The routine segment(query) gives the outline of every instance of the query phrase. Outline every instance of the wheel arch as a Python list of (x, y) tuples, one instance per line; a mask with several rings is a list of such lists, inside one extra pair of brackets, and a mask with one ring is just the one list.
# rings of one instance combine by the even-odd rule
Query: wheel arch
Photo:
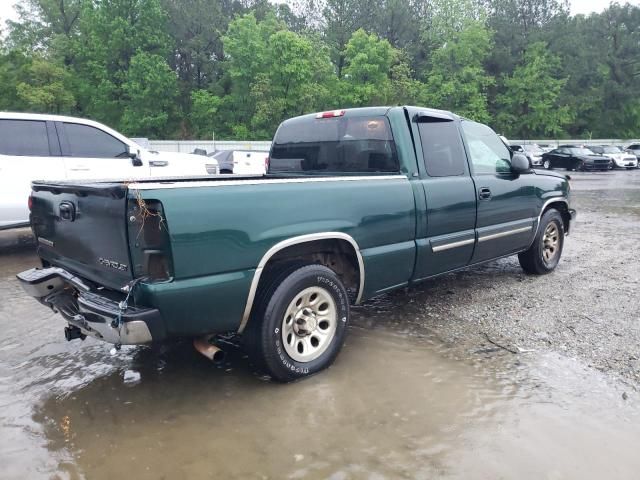
[(352, 283), (356, 291), (355, 304), (360, 304), (364, 290), (365, 274), (364, 262), (357, 242), (348, 234), (341, 232), (320, 232), (292, 237), (279, 242), (273, 246), (263, 255), (254, 273), (242, 318), (237, 333), (243, 333), (250, 318), (257, 292), (267, 278), (270, 270), (277, 264), (288, 260), (305, 259), (312, 263), (322, 264), (335, 271), (342, 278), (354, 274), (356, 279), (345, 283)]
[(571, 219), (571, 215), (569, 209), (568, 202), (566, 198), (555, 198), (546, 202), (543, 207), (540, 215), (538, 219), (538, 226), (542, 217), (547, 211), (551, 209), (555, 209), (559, 211), (562, 217), (565, 234), (569, 233)]

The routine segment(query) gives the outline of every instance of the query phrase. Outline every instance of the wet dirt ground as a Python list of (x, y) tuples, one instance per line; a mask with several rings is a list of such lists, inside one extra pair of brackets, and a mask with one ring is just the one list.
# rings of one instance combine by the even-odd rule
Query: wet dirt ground
[(23, 294), (13, 275), (37, 263), (28, 248), (0, 254), (0, 479), (78, 478), (99, 479), (127, 478), (388, 479), (402, 478), (491, 479), (638, 479), (640, 423), (640, 170), (599, 173), (572, 174), (573, 205), (580, 212), (558, 268), (551, 276), (535, 277), (524, 275), (513, 257), (388, 294), (355, 309), (346, 346), (331, 369), (301, 382), (287, 385), (273, 384), (253, 374), (241, 353), (232, 350), (226, 362), (216, 366), (198, 355), (187, 342), (155, 347), (125, 347), (113, 357), (109, 346), (93, 340), (65, 342), (62, 332), (64, 321)]

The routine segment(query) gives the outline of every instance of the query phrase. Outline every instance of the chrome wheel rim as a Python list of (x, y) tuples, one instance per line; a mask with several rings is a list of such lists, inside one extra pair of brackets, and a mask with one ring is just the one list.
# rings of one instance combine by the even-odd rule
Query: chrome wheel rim
[(560, 234), (559, 230), (557, 226), (554, 222), (550, 222), (545, 229), (543, 237), (543, 258), (546, 263), (548, 263), (555, 258), (556, 255), (558, 254), (560, 241)]
[(549, 169), (550, 167), (550, 161), (548, 160), (546, 160), (543, 165), (545, 169)]
[(286, 310), (282, 322), (281, 335), (284, 348), (289, 357), (295, 361), (302, 363), (312, 362), (325, 352), (334, 338), (337, 326), (337, 310), (335, 302), (330, 293), (323, 288), (314, 286), (305, 289), (295, 295)]

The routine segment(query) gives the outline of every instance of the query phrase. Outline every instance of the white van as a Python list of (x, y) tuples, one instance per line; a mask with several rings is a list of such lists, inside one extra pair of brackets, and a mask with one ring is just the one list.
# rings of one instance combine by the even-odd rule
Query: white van
[(28, 200), (31, 180), (64, 180), (129, 179), (133, 180), (151, 177), (196, 176), (218, 173), (216, 161), (202, 156), (180, 153), (156, 152), (144, 148), (117, 132), (97, 122), (78, 118), (49, 115), (0, 112), (0, 230), (29, 225)]

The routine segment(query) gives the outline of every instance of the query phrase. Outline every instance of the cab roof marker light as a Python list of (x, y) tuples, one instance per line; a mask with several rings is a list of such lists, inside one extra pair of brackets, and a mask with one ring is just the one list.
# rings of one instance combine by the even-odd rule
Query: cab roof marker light
[(316, 116), (317, 119), (326, 118), (331, 118), (344, 116), (345, 112), (344, 108), (343, 110), (335, 110), (317, 113)]

